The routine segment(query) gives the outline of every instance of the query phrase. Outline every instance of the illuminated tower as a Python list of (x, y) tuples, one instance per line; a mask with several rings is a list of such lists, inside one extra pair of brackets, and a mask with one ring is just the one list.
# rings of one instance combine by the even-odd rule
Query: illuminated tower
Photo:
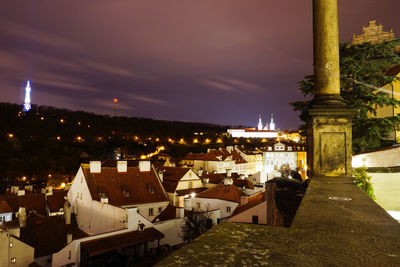
[(262, 125), (261, 114), (259, 116), (258, 129), (258, 130), (262, 130), (263, 129)]
[(28, 111), (31, 109), (31, 103), (30, 105), (31, 100), (30, 95), (31, 92), (30, 81), (27, 81), (27, 84), (25, 88), (25, 101), (23, 107), (23, 111), (27, 112)]
[(273, 114), (271, 114), (271, 119), (269, 129), (273, 131), (275, 130), (275, 124), (273, 120)]

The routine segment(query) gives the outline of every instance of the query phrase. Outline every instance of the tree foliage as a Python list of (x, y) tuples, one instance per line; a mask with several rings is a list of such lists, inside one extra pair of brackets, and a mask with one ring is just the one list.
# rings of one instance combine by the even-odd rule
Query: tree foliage
[[(400, 125), (400, 116), (397, 114), (391, 117), (379, 118), (374, 117), (377, 107), (391, 106), (396, 107), (400, 105), (400, 101), (389, 96), (381, 87), (386, 84), (389, 84), (399, 79), (386, 73), (392, 67), (400, 64), (400, 57), (393, 52), (393, 48), (400, 44), (400, 40), (394, 40), (394, 41), (378, 44), (367, 43), (352, 45), (345, 43), (340, 43), (340, 61), (341, 95), (348, 107), (356, 111), (355, 117), (353, 119), (353, 148), (354, 152), (360, 152), (381, 147), (391, 143), (387, 139), (389, 135), (394, 129)], [(300, 90), (304, 96), (314, 96), (314, 76), (306, 76), (304, 80), (300, 81)], [(291, 104), (295, 110), (301, 112), (300, 117), (303, 121), (306, 121), (307, 115), (307, 111), (312, 105), (312, 101), (298, 101)]]
[(374, 190), (372, 186), (371, 180), (371, 176), (368, 176), (367, 173), (367, 169), (364, 165), (363, 167), (355, 168), (354, 171), (355, 182), (359, 188), (363, 191), (370, 197), (374, 200), (376, 199), (374, 194)]
[(186, 217), (185, 216), (183, 227), (182, 225), (183, 238), (184, 242), (188, 243), (192, 242), (195, 238), (199, 236), (206, 231), (211, 227), (209, 221), (210, 220), (207, 212), (196, 212), (192, 209)]

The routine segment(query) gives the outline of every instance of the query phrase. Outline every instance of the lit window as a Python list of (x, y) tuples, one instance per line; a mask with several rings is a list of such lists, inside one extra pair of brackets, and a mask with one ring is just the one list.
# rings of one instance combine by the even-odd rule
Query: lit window
[(153, 216), (153, 208), (149, 208), (149, 216)]
[(227, 212), (231, 212), (231, 207), (229, 206), (227, 206), (226, 209)]
[(11, 258), (11, 262), (12, 264), (16, 263), (16, 257), (12, 257), (14, 258)]

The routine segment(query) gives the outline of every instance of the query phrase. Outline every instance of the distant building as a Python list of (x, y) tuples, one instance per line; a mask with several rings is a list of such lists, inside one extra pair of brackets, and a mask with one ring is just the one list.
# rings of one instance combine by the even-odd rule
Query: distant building
[(270, 124), (266, 123), (265, 127), (263, 127), (262, 119), (260, 114), (257, 130), (256, 128), (233, 129), (228, 129), (228, 131), (227, 131), (232, 137), (237, 138), (277, 138), (278, 136), (278, 131), (276, 131), (276, 127), (275, 123), (273, 119), (273, 115), (271, 113), (271, 119)]
[(193, 170), (189, 168), (173, 167), (164, 167), (159, 170), (159, 176), (166, 191), (170, 199), (171, 206), (184, 207), (184, 198), (194, 193), (204, 191), (204, 186), (202, 181)]
[(384, 42), (391, 41), (395, 39), (395, 35), (392, 28), (389, 32), (384, 31), (383, 28), (383, 24), (377, 25), (375, 20), (371, 20), (373, 21), (369, 21), (369, 25), (366, 27), (364, 26), (362, 30), (362, 34), (358, 35), (354, 34), (353, 33), (352, 44), (361, 44), (365, 42), (370, 42), (374, 44), (376, 44)]
[(306, 152), (304, 146), (293, 143), (294, 144), (286, 144), (279, 142), (273, 145), (267, 146), (263, 153), (263, 174), (260, 178), (260, 183), (265, 183), (269, 179), (276, 177), (282, 167), (286, 167), (292, 170), (298, 170), (301, 175), (303, 180), (307, 179), (306, 178), (306, 171), (307, 167), (306, 158)]

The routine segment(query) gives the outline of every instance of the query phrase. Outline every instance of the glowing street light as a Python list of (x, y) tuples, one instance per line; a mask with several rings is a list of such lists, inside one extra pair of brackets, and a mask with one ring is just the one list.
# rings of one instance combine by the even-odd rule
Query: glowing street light
[(14, 134), (13, 133), (9, 133), (8, 136), (9, 138), (13, 138), (14, 136)]

